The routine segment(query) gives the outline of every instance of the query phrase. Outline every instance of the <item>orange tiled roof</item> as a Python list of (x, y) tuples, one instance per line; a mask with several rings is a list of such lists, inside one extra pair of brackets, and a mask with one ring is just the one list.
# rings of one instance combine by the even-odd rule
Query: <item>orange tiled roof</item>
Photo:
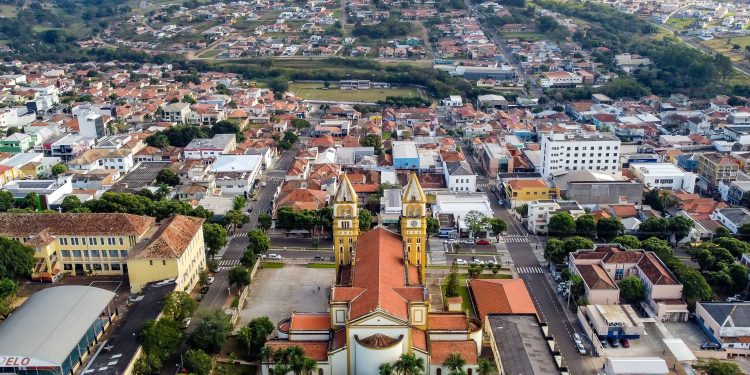
[(15, 213), (11, 214), (0, 214), (0, 235), (12, 237), (25, 237), (35, 235), (48, 228), (50, 235), (77, 235), (81, 236), (92, 235), (128, 235), (141, 236), (147, 232), (150, 227), (154, 225), (155, 221), (153, 217), (119, 213), (83, 213), (79, 214), (73, 213)]
[(544, 180), (540, 179), (516, 179), (507, 181), (512, 190), (520, 190), (528, 188), (546, 188), (547, 186)]
[(329, 341), (300, 341), (278, 340), (270, 340), (265, 344), (276, 351), (294, 346), (300, 347), (304, 351), (304, 355), (319, 362), (328, 362), (328, 349)]
[(459, 353), (468, 365), (474, 365), (478, 363), (477, 358), (477, 344), (473, 340), (457, 341), (440, 341), (432, 340), (430, 343), (430, 362), (433, 364), (442, 364), (448, 356), (453, 353)]
[(294, 313), (291, 318), (291, 331), (326, 331), (331, 327), (330, 316), (328, 313)]
[(522, 279), (473, 279), (469, 281), (469, 285), (476, 307), (477, 313), (482, 322), (487, 315), (495, 313), (502, 314), (520, 314), (537, 313), (530, 296)]
[(129, 254), (128, 259), (173, 258), (180, 258), (184, 252), (188, 247), (197, 233), (202, 230), (202, 225), (205, 220), (201, 218), (179, 215), (175, 215), (165, 220), (160, 224), (159, 228), (147, 241), (143, 241), (137, 244)]

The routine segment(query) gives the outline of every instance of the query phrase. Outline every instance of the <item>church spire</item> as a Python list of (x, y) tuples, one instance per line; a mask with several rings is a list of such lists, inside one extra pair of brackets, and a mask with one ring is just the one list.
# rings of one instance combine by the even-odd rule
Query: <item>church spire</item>
[(403, 197), (403, 201), (407, 203), (426, 203), (426, 198), (424, 193), (419, 182), (416, 174), (412, 173), (409, 177), (409, 179), (405, 188)]
[(337, 191), (334, 198), (334, 202), (339, 203), (356, 203), (358, 198), (356, 193), (346, 173), (344, 173), (341, 181)]
[(402, 201), (401, 234), (403, 239), (408, 264), (417, 267), (422, 281), (424, 284), (425, 270), (427, 265), (426, 246), (427, 237), (426, 235), (427, 231), (426, 227), (427, 211), (426, 205), (427, 201), (416, 174), (412, 173), (403, 192)]
[(359, 232), (358, 197), (347, 175), (344, 173), (334, 197), (333, 204), (333, 234), (335, 258), (338, 279), (342, 267), (351, 266), (353, 262), (355, 247)]

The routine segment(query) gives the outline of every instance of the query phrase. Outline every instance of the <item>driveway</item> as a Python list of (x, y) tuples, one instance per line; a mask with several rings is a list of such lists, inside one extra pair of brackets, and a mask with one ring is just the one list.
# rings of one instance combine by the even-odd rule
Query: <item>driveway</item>
[(328, 308), (328, 300), (331, 286), (335, 276), (335, 269), (320, 269), (308, 268), (304, 265), (286, 264), (284, 268), (274, 269), (260, 269), (251, 285), (249, 297), (240, 315), (238, 327), (257, 317), (268, 316), (274, 324), (291, 316), (292, 311), (305, 312), (326, 312)]

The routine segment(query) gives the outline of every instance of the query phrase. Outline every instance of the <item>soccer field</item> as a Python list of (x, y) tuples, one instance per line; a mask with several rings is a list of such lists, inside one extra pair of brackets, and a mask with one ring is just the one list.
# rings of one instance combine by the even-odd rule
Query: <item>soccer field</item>
[(380, 100), (384, 100), (388, 96), (399, 96), (408, 97), (421, 96), (416, 88), (410, 87), (388, 88), (382, 88), (363, 90), (341, 90), (337, 84), (331, 84), (329, 88), (325, 89), (322, 83), (310, 82), (293, 82), (289, 84), (289, 91), (294, 92), (296, 95), (308, 100), (342, 101), (349, 102), (376, 102)]

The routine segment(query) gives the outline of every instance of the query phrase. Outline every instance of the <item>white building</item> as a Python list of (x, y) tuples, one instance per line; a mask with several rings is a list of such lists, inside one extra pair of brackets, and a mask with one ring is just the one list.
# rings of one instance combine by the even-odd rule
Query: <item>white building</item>
[(743, 145), (750, 145), (750, 123), (740, 125), (729, 125), (725, 126), (723, 132), (725, 139), (734, 142), (739, 143)]
[(210, 171), (215, 177), (216, 188), (221, 190), (223, 193), (240, 194), (249, 193), (256, 181), (260, 178), (261, 164), (261, 159), (260, 155), (218, 155), (215, 161), (211, 166)]
[(236, 134), (218, 134), (210, 139), (194, 139), (185, 147), (183, 151), (185, 159), (192, 160), (216, 159), (220, 155), (226, 154), (236, 149)]
[(106, 130), (103, 116), (99, 114), (91, 112), (87, 112), (82, 114), (78, 116), (79, 128), (79, 134), (87, 138), (97, 139), (106, 135)]
[(544, 72), (540, 81), (540, 85), (545, 88), (560, 87), (573, 87), (579, 85), (583, 83), (583, 76), (571, 72), (559, 71), (554, 71), (552, 72)]
[(688, 192), (693, 192), (694, 190), (697, 177), (694, 173), (688, 172), (676, 165), (671, 163), (663, 162), (665, 163), (636, 163), (630, 164), (630, 169), (633, 175), (647, 187), (653, 189), (684, 190)]
[(750, 211), (743, 207), (729, 207), (727, 208), (720, 208), (715, 210), (711, 215), (711, 219), (716, 220), (729, 229), (730, 233), (736, 234), (739, 232), (739, 228), (746, 224), (750, 224)]
[(447, 98), (442, 100), (442, 105), (446, 107), (459, 107), (463, 106), (463, 101), (460, 95), (452, 95)]
[(575, 218), (587, 213), (577, 202), (573, 201), (543, 200), (528, 202), (528, 213), (526, 222), (526, 226), (529, 231), (534, 234), (543, 234), (547, 233), (549, 221), (551, 217), (560, 212), (568, 212)]
[(162, 114), (162, 121), (175, 122), (181, 124), (187, 123), (190, 117), (191, 111), (190, 107), (188, 103), (171, 103), (164, 108)]
[(472, 192), (476, 191), (476, 175), (472, 170), (470, 165), (465, 161), (458, 162), (443, 162), (442, 165), (447, 187), (450, 191), (459, 192)]
[(613, 135), (608, 133), (600, 133), (590, 134), (580, 133), (574, 134), (554, 133), (541, 136), (541, 171), (542, 177), (554, 176), (577, 170), (595, 170), (615, 174), (619, 169), (620, 149), (621, 141)]
[(604, 368), (604, 374), (609, 375), (665, 375), (670, 374), (669, 369), (665, 360), (658, 357), (607, 357)]
[(743, 350), (744, 354), (750, 353), (750, 343), (746, 339), (750, 334), (750, 303), (746, 302), (733, 303), (721, 302), (697, 302), (696, 307), (697, 322), (711, 335), (713, 340), (719, 343), (723, 349), (736, 349)]
[(435, 203), (432, 207), (433, 216), (437, 217), (441, 215), (451, 215), (456, 226), (459, 232), (467, 232), (468, 228), (465, 222), (465, 218), (468, 213), (475, 210), (488, 217), (493, 217), (493, 213), (489, 199), (485, 193), (472, 193), (466, 194), (444, 193), (437, 193), (435, 196)]

